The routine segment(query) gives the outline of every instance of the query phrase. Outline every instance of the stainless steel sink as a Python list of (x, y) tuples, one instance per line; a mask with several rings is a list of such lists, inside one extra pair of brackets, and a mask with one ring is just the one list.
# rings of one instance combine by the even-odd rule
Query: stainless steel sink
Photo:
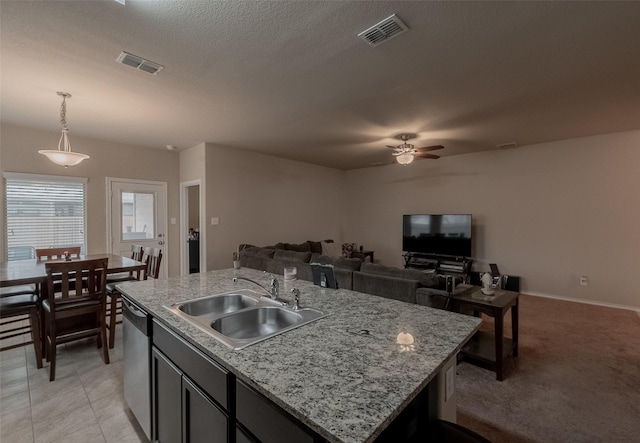
[(190, 316), (216, 315), (220, 315), (232, 312), (254, 306), (260, 301), (252, 296), (240, 293), (230, 293), (228, 294), (223, 294), (201, 298), (178, 304), (177, 309)]
[(165, 307), (175, 314), (218, 340), (234, 350), (242, 349), (248, 346), (317, 320), (325, 316), (321, 311), (310, 308), (303, 308), (296, 310), (286, 307), (282, 302), (269, 299), (254, 291), (246, 289), (213, 295), (171, 305)]

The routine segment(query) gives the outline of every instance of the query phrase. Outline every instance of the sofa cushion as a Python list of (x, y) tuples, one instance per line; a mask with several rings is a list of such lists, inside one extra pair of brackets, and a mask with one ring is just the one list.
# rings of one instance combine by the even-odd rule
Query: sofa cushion
[(388, 276), (389, 277), (400, 278), (417, 281), (420, 286), (437, 288), (439, 282), (437, 274), (425, 272), (413, 269), (404, 269), (371, 263), (363, 263), (360, 269), (361, 272), (371, 274)]
[(249, 247), (242, 250), (241, 249), (241, 254), (264, 257), (269, 258), (273, 258), (274, 256), (275, 250), (271, 248)]
[(305, 252), (311, 252), (311, 247), (309, 243), (305, 242), (300, 244), (295, 244), (285, 243), (284, 245), (284, 249), (288, 251)]
[(353, 290), (356, 291), (392, 299), (410, 303), (416, 303), (416, 291), (418, 284), (416, 280), (400, 278), (382, 275), (371, 274), (360, 272), (353, 272)]
[(345, 269), (353, 271), (359, 271), (362, 264), (362, 261), (356, 258), (347, 258), (339, 256), (334, 257), (330, 256), (316, 254), (312, 254), (310, 262), (325, 265), (332, 265), (336, 268)]
[(311, 257), (311, 252), (300, 252), (287, 250), (277, 249), (275, 252), (274, 257), (276, 260), (280, 260), (292, 262), (308, 263)]

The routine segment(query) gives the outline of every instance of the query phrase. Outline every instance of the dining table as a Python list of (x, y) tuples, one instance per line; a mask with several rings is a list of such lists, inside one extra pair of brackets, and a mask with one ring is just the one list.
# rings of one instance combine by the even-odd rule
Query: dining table
[[(25, 260), (17, 260), (0, 263), (0, 287), (5, 287), (25, 285), (35, 285), (37, 295), (42, 298), (43, 294), (48, 294), (45, 288), (47, 281), (47, 277), (45, 267), (45, 262), (60, 261), (65, 260), (49, 260), (27, 259)], [(74, 258), (69, 261), (88, 260), (102, 258), (108, 258), (107, 274), (112, 274), (124, 272), (141, 272), (146, 270), (146, 264), (142, 262), (126, 257), (115, 254), (106, 253), (108, 254), (94, 254), (82, 255), (78, 258)], [(42, 350), (44, 352), (45, 343), (41, 336)], [(41, 324), (41, 332), (44, 333), (44, 324)], [(41, 322), (43, 318), (41, 314)]]
[[(39, 289), (46, 281), (45, 261), (34, 259), (29, 259), (25, 260), (17, 260), (0, 263), (0, 287), (35, 284)], [(111, 274), (125, 272), (135, 272), (145, 270), (146, 265), (139, 261), (126, 257), (115, 254), (88, 254), (72, 259), (72, 261), (102, 258), (108, 258), (108, 265), (107, 274)], [(64, 261), (62, 260), (52, 260), (55, 261)]]

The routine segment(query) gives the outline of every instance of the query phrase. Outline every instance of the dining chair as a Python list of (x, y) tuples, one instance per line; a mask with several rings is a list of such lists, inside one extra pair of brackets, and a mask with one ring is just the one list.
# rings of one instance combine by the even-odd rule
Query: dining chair
[[(45, 357), (50, 363), (50, 381), (55, 380), (56, 351), (56, 345), (84, 338), (94, 336), (98, 338), (97, 346), (102, 349), (102, 356), (105, 364), (109, 364), (109, 358), (105, 322), (106, 286), (106, 275), (108, 267), (108, 258), (57, 262), (45, 262), (45, 268), (47, 279), (47, 296), (42, 302), (42, 310), (44, 314), (45, 334)], [(54, 278), (60, 280), (60, 291), (56, 292), (54, 285)], [(72, 283), (77, 279), (82, 279), (84, 284), (78, 285)]]
[[(0, 347), (0, 351), (2, 351), (33, 343), (35, 349), (37, 368), (42, 368), (42, 352), (40, 318), (40, 308), (38, 292), (34, 285), (20, 285), (0, 288), (0, 319), (5, 320), (0, 323), (0, 340), (4, 340), (30, 333), (31, 337), (31, 341)], [(28, 326), (20, 325), (24, 320), (27, 315), (29, 322)]]
[[(115, 332), (116, 324), (120, 324), (122, 321), (117, 319), (118, 314), (122, 314), (122, 304), (120, 294), (115, 287), (116, 284), (126, 281), (131, 281), (140, 280), (144, 273), (143, 271), (133, 271), (129, 272), (107, 275), (107, 314), (110, 321), (105, 325), (109, 331), (109, 348), (112, 349), (115, 344)], [(143, 261), (143, 247), (140, 245), (131, 245), (131, 259), (138, 261)]]
[(144, 278), (145, 280), (150, 277), (155, 279), (159, 279), (161, 261), (162, 259), (162, 249), (158, 248), (148, 247), (144, 249), (143, 259), (142, 261), (147, 265)]
[(81, 247), (76, 247), (37, 248), (36, 249), (36, 258), (41, 261), (54, 260), (61, 260), (66, 259), (66, 254), (68, 253), (70, 258), (80, 258), (81, 251)]
[[(37, 261), (61, 260), (74, 259), (80, 259), (81, 247), (77, 247), (60, 247), (40, 248), (36, 248), (35, 252)], [(59, 279), (54, 279), (53, 287), (55, 288), (55, 292), (59, 292), (60, 284)]]

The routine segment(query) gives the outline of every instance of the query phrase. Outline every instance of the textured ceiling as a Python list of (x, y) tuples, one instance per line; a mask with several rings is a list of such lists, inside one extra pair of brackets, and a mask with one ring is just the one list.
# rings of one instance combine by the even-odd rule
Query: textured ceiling
[[(204, 142), (250, 150), (342, 169), (358, 168), (392, 160), (387, 144), (399, 144), (398, 134), (413, 133), (416, 146), (443, 144), (442, 156), (492, 149), (506, 141), (522, 145), (640, 128), (640, 2), (442, 2), (420, 1), (127, 1), (124, 6), (114, 1), (0, 1), (1, 29), (1, 121), (47, 130), (59, 130), (59, 90), (71, 93), (67, 114), (72, 144), (74, 134), (163, 150), (168, 143), (182, 149)], [(394, 12), (408, 25), (409, 31), (373, 49), (356, 35)], [(156, 77), (114, 61), (123, 50), (167, 66)]]

